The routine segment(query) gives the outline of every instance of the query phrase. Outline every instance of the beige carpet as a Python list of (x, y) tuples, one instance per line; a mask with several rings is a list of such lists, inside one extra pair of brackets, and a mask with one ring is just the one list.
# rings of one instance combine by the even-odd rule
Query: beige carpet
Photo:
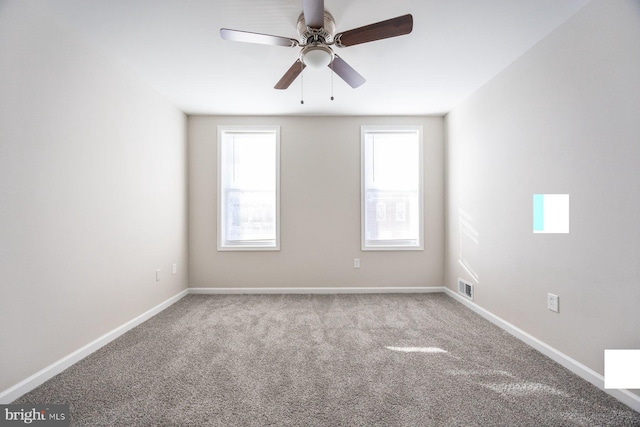
[(73, 425), (102, 426), (208, 426), (603, 426), (640, 426), (640, 415), (462, 306), (444, 294), (388, 295), (190, 295), (16, 401), (15, 403), (70, 403)]

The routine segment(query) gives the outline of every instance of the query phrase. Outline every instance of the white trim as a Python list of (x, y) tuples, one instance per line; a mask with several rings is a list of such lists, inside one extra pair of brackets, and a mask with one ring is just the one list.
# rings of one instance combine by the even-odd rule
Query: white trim
[(393, 293), (440, 293), (444, 292), (445, 287), (314, 287), (304, 288), (283, 287), (279, 288), (189, 288), (189, 294), (360, 294)]
[(61, 372), (122, 335), (131, 329), (139, 325), (170, 306), (185, 296), (189, 293), (187, 288), (176, 295), (170, 298), (131, 320), (107, 333), (93, 341), (32, 375), (0, 393), (0, 404), (8, 404), (37, 387)]
[(512, 335), (577, 375), (636, 411), (640, 412), (640, 396), (624, 389), (604, 389), (604, 377), (595, 371), (531, 335), (515, 326), (448, 288), (444, 287), (444, 292), (484, 318)]

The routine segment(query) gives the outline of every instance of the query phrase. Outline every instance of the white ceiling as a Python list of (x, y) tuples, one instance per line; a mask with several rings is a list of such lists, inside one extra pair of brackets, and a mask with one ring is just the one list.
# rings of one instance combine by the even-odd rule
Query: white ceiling
[(32, 4), (135, 72), (142, 79), (188, 114), (353, 115), (422, 115), (446, 113), (488, 81), (570, 17), (591, 0), (325, 0), (325, 7), (334, 16), (338, 32), (409, 13), (414, 17), (414, 31), (408, 35), (341, 49), (337, 53), (368, 80), (362, 87), (353, 90), (336, 75), (333, 79), (334, 102), (330, 100), (332, 79), (330, 69), (306, 69), (303, 75), (305, 104), (301, 105), (300, 77), (285, 91), (274, 90), (273, 86), (297, 58), (299, 49), (223, 41), (218, 33), (221, 27), (297, 38), (296, 22), (302, 8), (300, 0), (35, 0)]

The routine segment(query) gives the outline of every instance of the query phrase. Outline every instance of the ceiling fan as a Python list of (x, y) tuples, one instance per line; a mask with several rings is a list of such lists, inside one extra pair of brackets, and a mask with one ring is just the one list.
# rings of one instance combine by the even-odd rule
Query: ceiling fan
[(219, 31), (221, 36), (225, 40), (288, 47), (301, 47), (300, 56), (275, 85), (274, 89), (287, 89), (307, 65), (318, 68), (323, 66), (327, 66), (353, 88), (361, 86), (366, 80), (339, 56), (333, 52), (332, 45), (341, 48), (383, 39), (404, 35), (411, 33), (413, 26), (413, 19), (411, 14), (401, 16), (335, 34), (335, 22), (333, 17), (324, 7), (324, 0), (302, 0), (303, 11), (297, 21), (298, 40), (291, 38), (223, 28)]

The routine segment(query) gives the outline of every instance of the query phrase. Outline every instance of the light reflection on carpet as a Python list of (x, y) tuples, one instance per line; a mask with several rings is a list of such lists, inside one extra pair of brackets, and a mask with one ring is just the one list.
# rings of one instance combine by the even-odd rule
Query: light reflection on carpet
[(568, 394), (553, 387), (541, 383), (527, 382), (519, 382), (521, 383), (485, 384), (480, 384), (484, 387), (501, 394), (520, 396), (524, 395), (541, 394), (548, 394), (569, 397)]
[(400, 347), (386, 346), (385, 348), (393, 351), (409, 353), (447, 353), (447, 351), (443, 349), (436, 347)]

